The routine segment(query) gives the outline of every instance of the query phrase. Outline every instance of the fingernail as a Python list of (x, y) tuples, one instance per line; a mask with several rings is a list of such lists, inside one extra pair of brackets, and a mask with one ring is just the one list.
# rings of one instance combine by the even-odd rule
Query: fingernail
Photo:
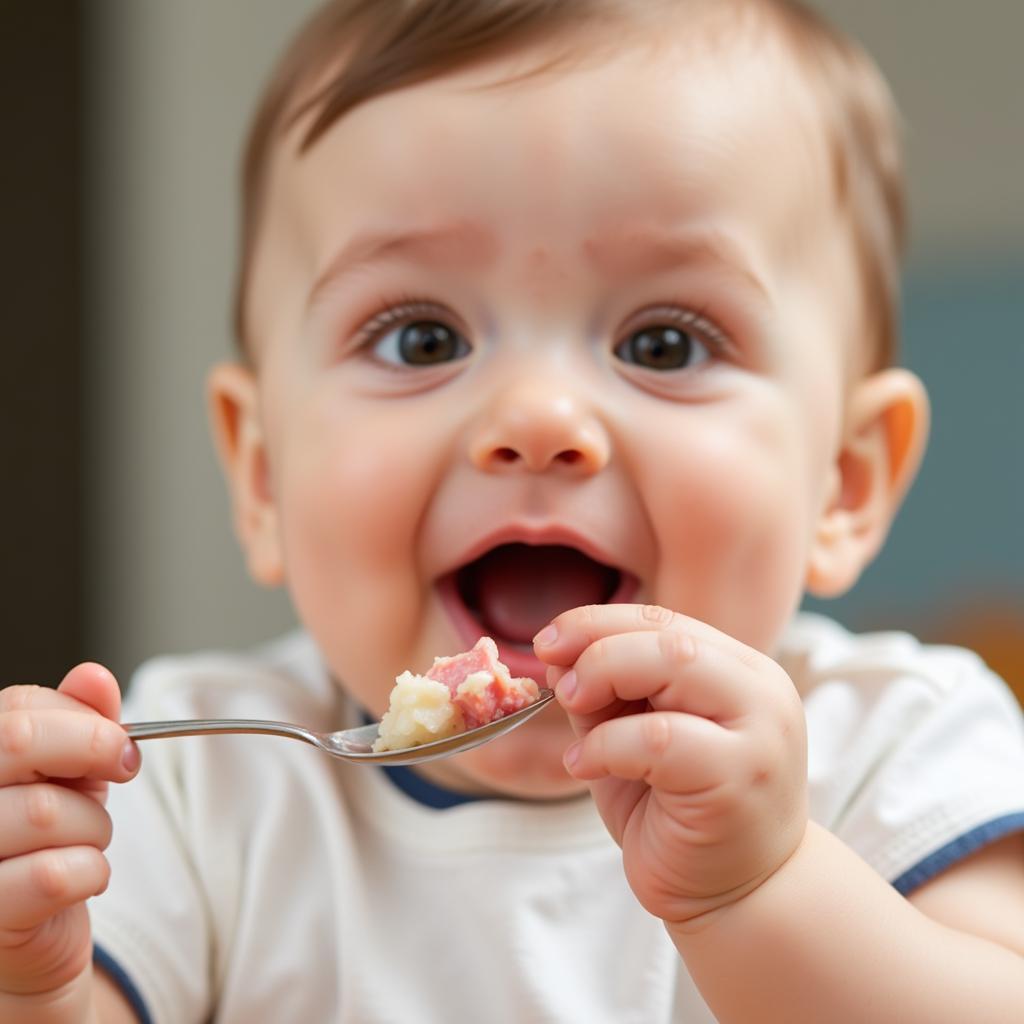
[(533, 639), (534, 646), (550, 646), (558, 639), (558, 630), (554, 624), (549, 624), (542, 629)]
[(560, 699), (570, 700), (577, 690), (578, 682), (576, 674), (574, 670), (570, 669), (561, 679), (558, 683), (556, 687), (557, 694)]
[(582, 741), (577, 741), (570, 746), (565, 752), (563, 756), (563, 763), (567, 770), (571, 772), (579, 759), (581, 751)]
[(129, 772), (134, 773), (139, 767), (141, 760), (141, 756), (139, 751), (135, 742), (129, 739), (126, 742), (123, 748), (121, 762), (124, 769)]

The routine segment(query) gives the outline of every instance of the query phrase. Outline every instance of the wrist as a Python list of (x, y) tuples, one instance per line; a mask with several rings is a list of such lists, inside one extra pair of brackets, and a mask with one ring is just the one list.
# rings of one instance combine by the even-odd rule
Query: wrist
[(725, 896), (713, 907), (689, 919), (666, 923), (667, 930), (682, 953), (683, 946), (691, 942), (703, 946), (739, 928), (746, 928), (748, 920), (760, 918), (766, 907), (774, 906), (779, 899), (786, 899), (787, 890), (799, 891), (807, 859), (814, 857), (818, 826), (809, 821), (802, 835), (787, 857), (771, 871), (744, 887)]
[(91, 962), (76, 977), (54, 989), (30, 993), (0, 993), (0, 1021), (21, 1024), (99, 1024), (93, 997), (93, 972)]
[(809, 830), (815, 827), (809, 822), (805, 821), (802, 833), (789, 851), (775, 866), (738, 887), (704, 902), (704, 906), (691, 915), (677, 920), (664, 920), (666, 929), (677, 945), (691, 937), (700, 936), (707, 931), (726, 927), (730, 921), (745, 914), (752, 901), (769, 887), (773, 888), (784, 883), (787, 877), (802, 860), (804, 848), (809, 842)]

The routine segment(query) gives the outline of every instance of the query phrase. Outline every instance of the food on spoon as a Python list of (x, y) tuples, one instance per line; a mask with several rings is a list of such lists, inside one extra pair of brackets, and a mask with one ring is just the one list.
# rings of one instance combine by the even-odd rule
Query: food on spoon
[(498, 658), (497, 646), (490, 637), (482, 637), (471, 650), (451, 657), (437, 657), (425, 676), (406, 671), (397, 677), (388, 708), (381, 721), (373, 751), (398, 750), (445, 738), (494, 721), (534, 703), (539, 699), (539, 689), (535, 681), (527, 677), (513, 678), (508, 669)]

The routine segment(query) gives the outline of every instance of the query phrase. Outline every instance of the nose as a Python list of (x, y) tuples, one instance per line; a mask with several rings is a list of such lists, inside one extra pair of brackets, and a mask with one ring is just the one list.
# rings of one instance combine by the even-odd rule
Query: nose
[(596, 473), (608, 463), (611, 447), (605, 427), (583, 399), (553, 379), (543, 382), (534, 378), (512, 384), (490, 402), (477, 422), (470, 444), (470, 459), (477, 468), (490, 473), (521, 472), (556, 472), (576, 476), (587, 476)]

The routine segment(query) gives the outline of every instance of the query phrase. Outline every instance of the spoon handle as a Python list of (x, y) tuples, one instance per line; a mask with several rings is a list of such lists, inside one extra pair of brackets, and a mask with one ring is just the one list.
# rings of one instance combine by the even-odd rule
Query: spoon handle
[(293, 724), (274, 721), (239, 719), (207, 719), (129, 723), (124, 726), (127, 735), (135, 740), (213, 734), (268, 734), (301, 740), (315, 746), (319, 745), (317, 737), (307, 729)]

